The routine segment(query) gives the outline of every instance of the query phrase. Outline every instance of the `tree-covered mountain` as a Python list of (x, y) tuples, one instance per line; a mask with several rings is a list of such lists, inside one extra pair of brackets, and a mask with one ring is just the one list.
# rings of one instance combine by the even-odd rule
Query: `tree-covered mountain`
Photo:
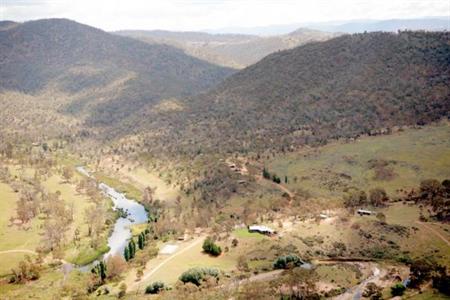
[(38, 95), (50, 90), (55, 97), (66, 100), (61, 102), (57, 109), (62, 114), (69, 114), (82, 117), (86, 124), (108, 126), (115, 123), (148, 105), (152, 105), (165, 98), (190, 96), (211, 87), (233, 72), (232, 69), (220, 67), (187, 55), (179, 49), (166, 45), (152, 45), (137, 40), (108, 33), (101, 30), (64, 19), (47, 19), (18, 24), (6, 22), (2, 24), (0, 32), (0, 90), (3, 94), (13, 92), (31, 95)]
[(320, 144), (332, 139), (352, 137), (395, 126), (427, 123), (447, 115), (450, 109), (450, 48), (448, 32), (402, 32), (397, 34), (391, 33), (373, 33), (346, 35), (323, 42), (312, 43), (292, 49), (275, 53), (230, 77), (210, 92), (190, 98), (185, 105), (188, 109), (174, 114), (165, 125), (173, 129), (167, 133), (164, 143), (167, 149), (171, 139), (177, 139), (177, 145), (173, 145), (174, 151), (197, 153), (207, 151), (263, 151), (268, 148), (285, 149), (305, 144)]
[(257, 62), (264, 57), (274, 52), (292, 48), (313, 41), (322, 41), (340, 35), (336, 33), (331, 33), (304, 28), (300, 28), (288, 34), (278, 35), (263, 37), (252, 35), (230, 34), (211, 34), (200, 32), (176, 32), (156, 30), (152, 31), (136, 30), (119, 31), (115, 34), (130, 36), (151, 43), (171, 45), (182, 49), (188, 54), (208, 61), (220, 65), (238, 68), (242, 68)]

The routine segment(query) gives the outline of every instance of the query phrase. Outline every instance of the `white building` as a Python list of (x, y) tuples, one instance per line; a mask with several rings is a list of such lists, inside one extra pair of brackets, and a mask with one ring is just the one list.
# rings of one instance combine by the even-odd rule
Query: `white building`
[(262, 225), (253, 225), (248, 227), (249, 232), (257, 232), (263, 234), (272, 235), (276, 233), (274, 230), (266, 226)]

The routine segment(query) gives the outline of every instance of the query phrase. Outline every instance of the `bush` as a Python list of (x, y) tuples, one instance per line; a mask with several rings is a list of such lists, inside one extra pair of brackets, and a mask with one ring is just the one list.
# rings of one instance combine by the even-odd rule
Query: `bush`
[(123, 298), (126, 294), (127, 286), (125, 283), (121, 283), (119, 287), (119, 291), (118, 296), (119, 298)]
[(222, 251), (221, 247), (215, 244), (213, 240), (209, 237), (207, 238), (206, 238), (203, 244), (203, 248), (204, 252), (210, 254), (214, 256), (216, 256), (220, 255)]
[(218, 278), (220, 272), (216, 269), (206, 268), (192, 268), (182, 273), (182, 275), (178, 279), (184, 283), (188, 283), (189, 282), (194, 284), (198, 287), (204, 279), (205, 280), (207, 276)]
[(369, 282), (366, 286), (364, 292), (362, 293), (363, 297), (369, 298), (372, 300), (382, 299), (382, 288), (378, 287), (375, 283), (371, 282)]
[(165, 286), (163, 282), (157, 281), (158, 282), (153, 282), (153, 283), (146, 287), (145, 292), (147, 294), (157, 294), (161, 291), (165, 289)]
[(273, 265), (275, 269), (286, 269), (294, 267), (298, 267), (302, 265), (303, 263), (300, 258), (296, 255), (291, 254), (286, 256), (281, 256), (276, 259)]
[(406, 288), (402, 283), (398, 283), (391, 287), (391, 295), (395, 297), (396, 296), (402, 296)]

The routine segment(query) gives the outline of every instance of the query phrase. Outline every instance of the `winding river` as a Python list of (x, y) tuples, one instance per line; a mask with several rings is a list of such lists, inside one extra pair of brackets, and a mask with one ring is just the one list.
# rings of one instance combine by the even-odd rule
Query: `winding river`
[[(112, 232), (108, 239), (108, 245), (110, 250), (102, 256), (105, 258), (111, 255), (123, 255), (124, 249), (132, 235), (131, 229), (131, 225), (147, 223), (148, 215), (145, 209), (142, 205), (135, 201), (127, 198), (124, 194), (117, 191), (113, 188), (104, 183), (100, 183), (98, 188), (111, 199), (114, 205), (113, 210), (121, 209), (127, 213), (127, 217), (119, 217), (116, 221)], [(95, 178), (82, 166), (75, 167), (78, 172), (90, 178)]]

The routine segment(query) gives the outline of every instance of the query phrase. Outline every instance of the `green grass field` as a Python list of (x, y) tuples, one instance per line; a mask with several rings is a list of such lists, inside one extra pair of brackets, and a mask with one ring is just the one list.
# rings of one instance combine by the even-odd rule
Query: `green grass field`
[(248, 238), (260, 240), (267, 238), (266, 236), (258, 233), (250, 232), (249, 232), (247, 228), (241, 228), (233, 231), (232, 234), (237, 238)]
[(94, 175), (97, 180), (106, 184), (112, 187), (118, 191), (125, 194), (128, 198), (138, 200), (136, 201), (141, 201), (143, 196), (143, 191), (137, 188), (133, 185), (128, 183), (126, 183), (115, 178), (108, 176), (105, 174), (100, 172), (96, 172)]
[[(305, 150), (283, 156), (278, 156), (268, 162), (269, 171), (277, 174), (282, 178), (287, 175), (289, 182), (287, 186), (292, 190), (305, 190), (317, 197), (341, 197), (344, 187), (357, 187), (367, 191), (375, 187), (383, 187), (391, 196), (395, 195), (397, 189), (417, 187), (421, 180), (429, 178), (435, 178), (439, 180), (450, 178), (450, 126), (446, 124), (435, 125), (417, 129), (410, 129), (390, 135), (370, 137), (365, 137), (350, 143), (333, 143), (320, 148)], [(383, 160), (388, 162), (388, 168), (392, 168), (394, 175), (391, 180), (374, 180), (374, 169), (369, 166), (370, 160)], [(293, 177), (297, 177), (296, 182)]]

